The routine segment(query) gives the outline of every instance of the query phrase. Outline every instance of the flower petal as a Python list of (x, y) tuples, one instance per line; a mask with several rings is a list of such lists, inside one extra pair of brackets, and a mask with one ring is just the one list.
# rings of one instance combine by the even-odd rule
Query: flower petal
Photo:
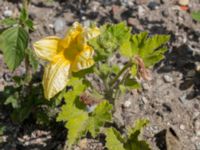
[(53, 58), (57, 53), (59, 45), (60, 38), (55, 36), (49, 36), (51, 37), (47, 37), (40, 40), (34, 43), (33, 46), (36, 54), (39, 58), (49, 61), (51, 61)]
[(72, 66), (71, 70), (74, 72), (76, 72), (90, 67), (94, 64), (93, 55), (94, 51), (93, 50), (90, 46), (86, 45), (84, 45), (84, 49), (78, 54), (72, 64)]
[(65, 60), (65, 59), (61, 57), (54, 63), (50, 63), (46, 66), (45, 71), (43, 77), (43, 85), (45, 98), (49, 99), (53, 97), (59, 92), (64, 89), (67, 84), (70, 72), (69, 73), (70, 68), (70, 64), (69, 61)]

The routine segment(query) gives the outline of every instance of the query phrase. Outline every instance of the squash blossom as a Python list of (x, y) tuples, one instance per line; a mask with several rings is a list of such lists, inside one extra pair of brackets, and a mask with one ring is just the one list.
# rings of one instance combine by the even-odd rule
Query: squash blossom
[(33, 45), (36, 55), (40, 58), (48, 62), (45, 68), (42, 84), (43, 84), (45, 98), (49, 99), (55, 96), (59, 92), (65, 88), (68, 82), (71, 72), (77, 72), (84, 69), (91, 67), (94, 63), (93, 56), (94, 51), (92, 47), (90, 47), (87, 43), (88, 40), (97, 36), (100, 34), (100, 30), (96, 27), (86, 28), (82, 27), (82, 25), (76, 22), (75, 22), (71, 28), (67, 32), (65, 37), (61, 38), (54, 36), (50, 36), (42, 39), (34, 43)]

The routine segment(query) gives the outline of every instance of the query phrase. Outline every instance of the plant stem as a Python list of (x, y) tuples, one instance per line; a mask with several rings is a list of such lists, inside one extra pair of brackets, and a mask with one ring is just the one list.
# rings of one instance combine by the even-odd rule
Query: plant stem
[[(26, 75), (26, 79), (25, 79), (28, 84), (31, 80), (32, 78), (32, 72), (30, 66), (29, 57), (27, 53), (25, 55), (25, 63)], [(29, 6), (30, 0), (23, 0), (23, 7), (25, 10), (28, 15), (29, 10)], [(24, 27), (28, 34), (29, 34), (29, 30), (26, 26)]]
[(27, 13), (28, 13), (28, 9), (30, 1), (31, 0), (23, 0), (23, 6)]
[(120, 71), (112, 81), (111, 80), (110, 86), (113, 87), (113, 86), (117, 81), (122, 74), (130, 67), (134, 64), (130, 61), (121, 69), (123, 70), (120, 70)]

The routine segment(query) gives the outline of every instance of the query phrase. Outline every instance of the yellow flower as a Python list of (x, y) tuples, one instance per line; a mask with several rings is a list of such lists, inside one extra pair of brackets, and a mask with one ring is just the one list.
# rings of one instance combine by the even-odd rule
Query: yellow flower
[(94, 64), (93, 55), (94, 52), (92, 47), (90, 47), (87, 43), (88, 40), (97, 36), (101, 33), (98, 27), (87, 28), (83, 28), (79, 23), (75, 22), (70, 30), (67, 32), (65, 37), (61, 39), (61, 38), (54, 36), (47, 37), (40, 40), (34, 43), (33, 47), (37, 56), (42, 59), (47, 61), (48, 63), (45, 69), (43, 77), (43, 82), (42, 82), (44, 90), (44, 94), (47, 99), (49, 99), (53, 97), (59, 92), (65, 88), (69, 79), (71, 72), (77, 72), (83, 69), (89, 68)]

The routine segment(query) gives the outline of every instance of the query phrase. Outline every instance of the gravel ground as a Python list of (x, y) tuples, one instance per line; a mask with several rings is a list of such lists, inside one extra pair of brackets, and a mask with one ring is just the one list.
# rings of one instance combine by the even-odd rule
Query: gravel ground
[[(143, 88), (139, 91), (134, 91), (120, 98), (115, 107), (117, 111), (114, 116), (121, 126), (131, 125), (136, 118), (148, 118), (151, 124), (144, 130), (144, 138), (148, 140), (153, 150), (200, 150), (200, 75), (198, 71), (200, 56), (200, 24), (191, 19), (191, 12), (200, 10), (200, 0), (191, 0), (188, 11), (182, 11), (175, 0), (116, 0), (80, 0), (58, 1), (51, 1), (33, 0), (30, 7), (30, 16), (34, 19), (36, 31), (31, 34), (32, 41), (37, 40), (48, 35), (53, 35), (64, 36), (64, 32), (74, 21), (78, 21), (87, 26), (93, 21), (100, 25), (106, 22), (111, 22), (116, 23), (122, 21), (126, 21), (128, 25), (133, 28), (133, 33), (137, 33), (145, 30), (153, 34), (170, 34), (172, 38), (169, 44), (169, 51), (166, 55), (166, 59), (157, 65), (152, 70), (153, 81), (141, 83)], [(65, 135), (65, 131), (63, 131), (57, 136), (48, 129), (41, 129), (37, 126), (25, 125), (23, 130), (20, 126), (11, 123), (7, 117), (1, 115), (0, 122), (6, 124), (9, 130), (8, 134), (2, 137), (3, 143), (0, 149), (11, 150), (31, 149), (34, 150), (39, 149), (46, 150), (61, 149), (64, 143)], [(24, 73), (24, 69), (23, 65), (17, 69), (14, 73), (9, 72), (3, 62), (2, 56), (0, 53), (0, 91), (2, 91), (6, 85), (12, 84), (10, 80), (13, 75), (19, 75)], [(19, 14), (20, 2), (4, 1), (0, 0), (0, 19), (10, 16), (16, 17)], [(99, 150), (104, 149), (103, 143), (98, 142), (97, 140), (87, 138), (81, 140), (75, 148), (77, 150)]]

